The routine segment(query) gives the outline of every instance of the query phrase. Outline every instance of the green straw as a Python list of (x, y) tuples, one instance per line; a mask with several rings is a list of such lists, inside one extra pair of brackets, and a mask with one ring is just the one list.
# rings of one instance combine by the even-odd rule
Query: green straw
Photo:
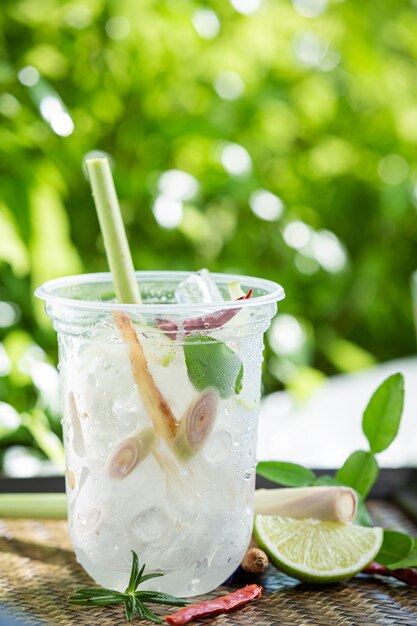
[(104, 243), (109, 266), (112, 274), (117, 298), (120, 303), (131, 304), (140, 304), (142, 300), (136, 278), (131, 253), (129, 247), (119, 204), (110, 167), (109, 160), (105, 157), (96, 157), (85, 160), (88, 173)]
[(0, 518), (15, 518), (38, 519), (67, 519), (67, 502), (65, 493), (21, 493), (15, 494), (9, 493), (0, 494)]

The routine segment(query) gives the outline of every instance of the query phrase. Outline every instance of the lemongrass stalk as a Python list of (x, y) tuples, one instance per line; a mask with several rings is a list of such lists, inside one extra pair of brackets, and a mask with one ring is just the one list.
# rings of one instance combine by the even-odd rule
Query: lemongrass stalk
[[(86, 164), (101, 230), (103, 237), (108, 261), (112, 274), (118, 301), (125, 304), (141, 304), (141, 296), (134, 272), (134, 268), (108, 159), (104, 157), (86, 159)], [(156, 433), (169, 441), (175, 436), (176, 428), (176, 420), (167, 402), (159, 390), (149, 370), (143, 349), (131, 320), (124, 312), (115, 310), (113, 316), (116, 324), (128, 348), (132, 371), (146, 409), (152, 419)]]
[(27, 493), (9, 494), (0, 494), (0, 518), (15, 518), (38, 519), (66, 519), (67, 515), (67, 502), (65, 493)]
[(140, 304), (142, 301), (134, 270), (134, 267), (112, 175), (108, 159), (104, 157), (86, 159), (86, 166), (88, 173), (105, 248), (108, 261), (113, 278), (117, 298), (120, 303), (131, 304)]
[(255, 491), (255, 514), (286, 516), (299, 519), (310, 518), (342, 522), (347, 524), (352, 522), (356, 514), (357, 508), (357, 496), (354, 490), (348, 487), (318, 486), (319, 487), (264, 489), (260, 489)]

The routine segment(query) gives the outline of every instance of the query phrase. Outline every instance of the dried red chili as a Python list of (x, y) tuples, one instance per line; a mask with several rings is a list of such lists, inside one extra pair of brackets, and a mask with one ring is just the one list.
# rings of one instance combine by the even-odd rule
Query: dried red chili
[(252, 584), (227, 595), (207, 601), (187, 606), (172, 614), (164, 618), (167, 623), (174, 626), (181, 626), (199, 618), (229, 611), (234, 609), (248, 602), (260, 597), (262, 593), (262, 587), (256, 584)]
[(400, 568), (395, 570), (391, 570), (384, 566), (376, 562), (373, 562), (365, 568), (362, 573), (374, 575), (378, 575), (395, 578), (411, 586), (417, 586), (417, 569), (411, 568)]

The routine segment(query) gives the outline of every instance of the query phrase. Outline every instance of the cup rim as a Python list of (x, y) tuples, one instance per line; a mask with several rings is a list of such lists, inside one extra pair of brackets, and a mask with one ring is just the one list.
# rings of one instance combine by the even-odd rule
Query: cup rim
[[(182, 304), (178, 303), (160, 304), (156, 303), (126, 304), (107, 301), (89, 300), (82, 300), (59, 295), (55, 292), (64, 287), (93, 283), (113, 282), (111, 272), (100, 272), (66, 276), (50, 280), (42, 284), (35, 290), (34, 295), (48, 304), (67, 306), (76, 309), (85, 309), (101, 311), (114, 311), (115, 307), (120, 308), (127, 312), (136, 313), (150, 313), (154, 311), (172, 313), (180, 313), (184, 311), (216, 311), (220, 309), (236, 308), (236, 301), (230, 301), (211, 303), (192, 303)], [(210, 273), (216, 283), (224, 285), (238, 281), (245, 284), (250, 288), (259, 288), (268, 292), (266, 294), (239, 301), (239, 308), (244, 308), (265, 305), (278, 302), (285, 298), (285, 291), (281, 285), (271, 280), (236, 274)], [(193, 272), (163, 270), (161, 271), (136, 271), (135, 274), (138, 280), (151, 282), (157, 280), (183, 280)]]

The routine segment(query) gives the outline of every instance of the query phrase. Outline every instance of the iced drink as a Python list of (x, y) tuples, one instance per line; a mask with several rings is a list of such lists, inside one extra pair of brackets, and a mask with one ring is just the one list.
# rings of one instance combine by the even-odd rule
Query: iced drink
[(69, 506), (69, 528), (77, 559), (94, 580), (105, 587), (123, 590), (128, 583), (132, 549), (149, 570), (163, 570), (166, 576), (149, 581), (149, 587), (182, 596), (192, 596), (210, 591), (223, 582), (238, 566), (249, 544), (252, 530), (256, 456), (256, 433), (260, 394), (263, 335), (276, 309), (276, 302), (285, 296), (281, 287), (269, 281), (247, 277), (169, 272), (137, 272), (143, 303), (128, 305), (117, 303), (110, 274), (83, 275), (48, 282), (36, 292), (46, 303), (46, 309), (58, 333), (63, 424), (67, 466), (66, 483)]

